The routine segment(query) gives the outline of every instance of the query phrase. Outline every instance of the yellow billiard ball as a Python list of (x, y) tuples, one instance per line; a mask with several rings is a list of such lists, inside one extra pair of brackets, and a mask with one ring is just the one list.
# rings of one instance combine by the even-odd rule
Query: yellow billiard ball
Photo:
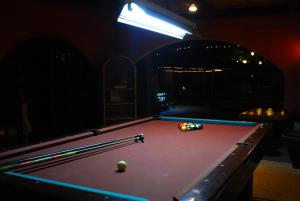
[(187, 127), (188, 126), (185, 125), (181, 126), (181, 131), (187, 131)]
[(118, 171), (122, 171), (122, 172), (126, 170), (127, 166), (128, 166), (126, 161), (122, 160), (121, 160), (117, 162), (117, 167)]

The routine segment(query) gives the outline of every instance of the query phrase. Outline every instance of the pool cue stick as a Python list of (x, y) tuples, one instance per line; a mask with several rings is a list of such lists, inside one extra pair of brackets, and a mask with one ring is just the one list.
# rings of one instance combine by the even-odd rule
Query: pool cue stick
[(141, 140), (143, 138), (143, 134), (136, 134), (138, 135), (123, 138), (119, 139), (112, 140), (99, 143), (85, 146), (73, 148), (59, 151), (48, 154), (38, 155), (40, 156), (31, 157), (19, 160), (13, 161), (8, 163), (11, 164), (23, 162), (31, 160), (35, 160), (35, 159), (47, 157), (59, 154), (62, 154), (66, 152), (75, 151), (91, 147), (100, 145), (101, 144), (106, 144), (114, 142), (121, 141), (133, 138), (135, 140)]
[(43, 162), (50, 160), (64, 157), (69, 156), (80, 153), (97, 149), (111, 146), (116, 145), (134, 140), (136, 142), (140, 141), (144, 143), (144, 138), (143, 134), (139, 134), (137, 135), (123, 138), (104, 142), (86, 146), (65, 150), (60, 151), (48, 154), (46, 154), (34, 157), (28, 158), (23, 159), (12, 162), (10, 162), (6, 165), (0, 167), (0, 172), (5, 171), (16, 168), (38, 163)]

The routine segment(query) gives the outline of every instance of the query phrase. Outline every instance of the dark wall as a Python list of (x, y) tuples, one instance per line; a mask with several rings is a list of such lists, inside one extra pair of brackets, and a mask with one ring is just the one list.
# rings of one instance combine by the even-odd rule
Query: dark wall
[[(54, 36), (64, 39), (74, 46), (81, 50), (83, 54), (95, 69), (101, 69), (104, 63), (109, 57), (120, 54), (125, 55), (135, 60), (157, 48), (176, 40), (169, 37), (142, 30), (116, 23), (116, 13), (111, 10), (103, 10), (100, 6), (96, 7), (77, 4), (72, 4), (73, 1), (48, 1), (26, 0), (24, 1), (2, 1), (0, 7), (1, 16), (0, 49), (0, 59), (5, 58), (6, 55), (24, 41), (32, 38), (44, 36)], [(255, 51), (267, 58), (283, 71), (286, 83), (285, 86), (285, 107), (288, 109), (296, 109), (299, 113), (300, 109), (300, 96), (296, 87), (300, 84), (300, 69), (298, 65), (300, 64), (300, 37), (299, 33), (300, 17), (299, 13), (281, 13), (277, 14), (265, 15), (215, 17), (205, 18), (197, 22), (199, 26), (198, 31), (205, 39), (213, 39), (236, 43)]]
[[(168, 37), (140, 30), (124, 25), (117, 23), (117, 12), (112, 10), (104, 10), (101, 5), (93, 6), (93, 3), (73, 3), (73, 1), (47, 1), (27, 0), (21, 1), (3, 1), (0, 3), (1, 19), (1, 29), (0, 38), (1, 42), (0, 51), (0, 58), (2, 58), (11, 50), (24, 41), (31, 38), (45, 36), (53, 36), (63, 38), (82, 50), (83, 53), (95, 66), (100, 67), (108, 57), (118, 54), (124, 54), (133, 58), (136, 58), (148, 50), (153, 48), (159, 44), (175, 40)], [(90, 0), (85, 2), (92, 2)]]
[[(160, 44), (169, 41), (173, 41), (174, 39), (127, 26), (116, 22), (118, 9), (108, 10), (112, 7), (103, 8), (104, 3), (97, 3), (92, 0), (82, 1), (47, 1), (25, 0), (23, 1), (2, 1), (0, 4), (0, 12), (2, 13), (0, 39), (0, 60), (6, 60), (12, 53), (26, 42), (38, 38), (49, 38), (53, 37), (71, 45), (81, 52), (82, 56), (87, 60), (94, 70), (94, 75), (98, 76), (99, 82), (101, 82), (102, 77), (101, 73), (103, 65), (110, 57), (118, 55), (124, 55), (134, 60), (136, 58)], [(94, 93), (101, 93), (99, 90)]]
[[(102, 126), (102, 113), (101, 109), (103, 104), (101, 87), (102, 79), (102, 68), (105, 62), (112, 56), (121, 55), (134, 59), (162, 43), (174, 40), (168, 37), (155, 34), (120, 24), (116, 21), (119, 8), (110, 7), (109, 2), (96, 1), (92, 0), (82, 1), (57, 0), (52, 1), (24, 0), (1, 1), (0, 6), (1, 17), (0, 22), (1, 26), (0, 39), (0, 70), (1, 78), (0, 129), (6, 127), (22, 129), (18, 131), (13, 130), (7, 132), (20, 133), (34, 132), (41, 137), (47, 132), (53, 136), (53, 131), (50, 127), (55, 128), (55, 135), (62, 132), (69, 133), (75, 130), (82, 130)], [(23, 98), (24, 84), (23, 73), (26, 69), (34, 67), (39, 70), (31, 70), (25, 78), (25, 83), (32, 81), (34, 88), (39, 89), (48, 86), (58, 86), (58, 79), (69, 76), (74, 80), (77, 75), (68, 74), (69, 69), (78, 69), (85, 65), (87, 72), (78, 74), (77, 76), (88, 78), (84, 81), (80, 80), (76, 83), (86, 83), (85, 87), (90, 86), (87, 90), (78, 90), (76, 86), (71, 84), (73, 88), (66, 90), (70, 82), (63, 83), (66, 87), (60, 87), (58, 91), (52, 87), (56, 94), (52, 96), (51, 90), (45, 91), (45, 95), (38, 92), (33, 96), (35, 100), (43, 100), (44, 105), (35, 105), (34, 111), (27, 102), (28, 92)], [(64, 73), (60, 72), (62, 66), (55, 64), (59, 46), (65, 44), (64, 51), (73, 46), (73, 56), (78, 53), (78, 57), (72, 59), (73, 65), (63, 65), (65, 69)], [(30, 113), (37, 114), (35, 119), (44, 122), (39, 124), (45, 132), (41, 132), (36, 125), (24, 132), (23, 102), (26, 104), (27, 115), (30, 119)], [(71, 97), (69, 92), (75, 95), (77, 89), (77, 95), (84, 97), (89, 93), (88, 104)], [(59, 73), (47, 80), (45, 74), (53, 70)], [(69, 114), (61, 115), (64, 110), (72, 110)], [(78, 59), (86, 62), (78, 65)], [(82, 110), (86, 113), (89, 109), (88, 115), (82, 115)], [(53, 116), (53, 107), (58, 109)], [(37, 45), (32, 45), (38, 41), (44, 41)], [(52, 115), (47, 115), (47, 107)], [(76, 116), (78, 122), (71, 120)], [(49, 47), (50, 56), (46, 55)], [(85, 125), (84, 121), (93, 122)], [(40, 78), (40, 83), (35, 78)], [(62, 98), (69, 95), (68, 99)], [(32, 124), (33, 118), (29, 120)], [(60, 108), (56, 108), (59, 103)], [(71, 105), (73, 109), (68, 109)]]

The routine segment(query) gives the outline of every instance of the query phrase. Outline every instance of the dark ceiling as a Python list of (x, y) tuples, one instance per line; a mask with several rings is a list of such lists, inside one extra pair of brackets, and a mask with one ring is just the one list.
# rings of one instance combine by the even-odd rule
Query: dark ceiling
[[(176, 13), (190, 18), (194, 18), (198, 16), (209, 15), (221, 15), (244, 14), (251, 14), (266, 13), (282, 11), (287, 12), (285, 11), (292, 12), (299, 10), (299, 0), (150, 0), (150, 1), (168, 9)], [(198, 7), (198, 12), (193, 14), (188, 12), (188, 7), (191, 3), (195, 3)]]
[[(177, 14), (188, 18), (194, 20), (200, 17), (202, 18), (206, 16), (233, 15), (250, 15), (265, 14), (283, 12), (298, 12), (300, 9), (300, 0), (145, 0), (147, 1), (156, 4), (169, 10)], [(96, 14), (101, 10), (103, 14), (108, 15), (118, 15), (122, 8), (122, 6), (129, 0), (112, 0), (108, 1), (94, 0), (47, 0), (48, 3), (55, 4), (66, 4), (69, 6), (78, 6), (82, 9), (86, 9), (89, 11), (94, 10)], [(191, 3), (195, 3), (199, 10), (195, 13), (189, 13), (188, 8)]]

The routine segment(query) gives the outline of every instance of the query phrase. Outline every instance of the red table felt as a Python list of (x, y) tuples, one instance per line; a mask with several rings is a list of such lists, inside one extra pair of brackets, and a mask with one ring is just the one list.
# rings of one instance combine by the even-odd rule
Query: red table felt
[[(222, 125), (214, 124), (204, 124), (203, 129), (184, 132), (180, 131), (177, 126), (178, 122), (155, 120), (108, 132), (104, 134), (87, 138), (50, 148), (16, 157), (15, 159), (27, 157), (64, 149), (92, 144), (112, 139), (125, 137), (141, 133), (145, 136), (145, 143), (136, 143), (112, 149), (104, 150), (98, 150), (53, 162), (49, 161), (40, 168), (40, 165), (28, 168), (19, 169), (20, 172), (35, 176), (99, 189), (146, 198), (151, 200), (160, 201), (171, 201), (174, 196), (180, 196), (197, 182), (202, 179), (213, 169), (218, 165), (238, 146), (237, 143), (243, 141), (251, 135), (258, 127)], [(116, 172), (116, 165), (119, 160), (125, 160), (128, 164), (126, 171), (122, 173)]]

